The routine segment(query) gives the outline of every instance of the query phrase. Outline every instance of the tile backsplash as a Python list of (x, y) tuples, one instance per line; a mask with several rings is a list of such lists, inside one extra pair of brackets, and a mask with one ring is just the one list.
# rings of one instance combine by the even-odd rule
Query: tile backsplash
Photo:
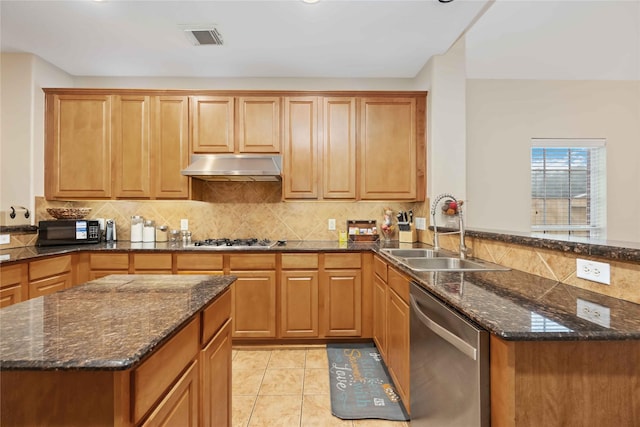
[[(46, 211), (47, 207), (74, 206), (92, 207), (92, 211), (87, 218), (111, 218), (116, 220), (118, 240), (130, 240), (130, 219), (132, 215), (140, 215), (147, 219), (153, 219), (157, 226), (166, 225), (171, 229), (180, 229), (180, 219), (188, 219), (193, 240), (209, 238), (243, 238), (250, 237), (293, 240), (338, 240), (338, 232), (346, 229), (346, 221), (352, 219), (374, 219), (381, 225), (384, 207), (390, 207), (393, 211), (413, 209), (418, 214), (424, 203), (414, 203), (391, 201), (386, 202), (344, 201), (281, 201), (280, 183), (217, 183), (208, 186), (205, 201), (153, 200), (136, 200), (48, 201), (41, 197), (36, 198), (35, 221), (52, 219)], [(336, 219), (336, 231), (328, 231), (328, 219)]]

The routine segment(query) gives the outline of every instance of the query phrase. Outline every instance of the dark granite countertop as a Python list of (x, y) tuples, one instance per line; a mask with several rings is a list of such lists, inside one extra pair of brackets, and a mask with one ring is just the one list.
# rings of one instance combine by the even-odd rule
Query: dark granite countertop
[[(506, 340), (615, 340), (640, 339), (640, 305), (610, 297), (516, 270), (499, 272), (459, 273), (417, 273), (397, 264), (392, 258), (387, 258), (390, 263), (397, 266), (418, 283), (456, 310), (492, 333)], [(145, 248), (125, 241), (110, 244), (84, 245), (50, 248), (40, 248), (30, 247), (0, 251), (0, 255), (9, 253), (14, 261), (33, 259), (40, 257), (86, 250), (123, 252), (138, 251), (191, 251), (219, 253), (220, 249), (209, 249), (164, 243)], [(237, 250), (232, 252), (305, 252), (371, 251), (385, 255), (378, 250), (383, 247), (399, 247), (398, 241), (383, 243), (351, 242), (342, 244), (336, 241), (290, 241), (284, 246), (277, 246), (271, 249)], [(577, 312), (578, 299), (610, 308), (610, 323), (608, 328), (577, 317)], [(423, 244), (401, 244), (405, 247), (430, 247)]]
[(176, 333), (197, 313), (210, 303), (236, 280), (235, 276), (189, 275), (112, 275), (49, 295), (28, 300), (0, 310), (0, 370), (123, 370), (133, 368)]

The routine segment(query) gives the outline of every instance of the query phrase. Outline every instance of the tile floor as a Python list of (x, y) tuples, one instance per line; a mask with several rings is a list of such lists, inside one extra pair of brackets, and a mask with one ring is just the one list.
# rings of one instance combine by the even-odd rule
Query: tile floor
[(238, 348), (233, 350), (232, 361), (232, 413), (234, 427), (316, 426), (321, 427), (339, 426), (344, 427), (408, 427), (410, 423), (379, 420), (342, 420), (331, 415), (329, 388), (328, 359), (324, 346), (265, 349)]

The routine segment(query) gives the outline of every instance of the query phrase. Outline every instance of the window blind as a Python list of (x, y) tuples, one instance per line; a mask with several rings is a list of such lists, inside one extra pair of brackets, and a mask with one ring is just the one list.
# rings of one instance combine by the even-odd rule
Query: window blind
[(569, 234), (590, 237), (604, 237), (606, 228), (606, 141), (602, 139), (531, 139), (531, 223), (533, 231), (554, 234)]

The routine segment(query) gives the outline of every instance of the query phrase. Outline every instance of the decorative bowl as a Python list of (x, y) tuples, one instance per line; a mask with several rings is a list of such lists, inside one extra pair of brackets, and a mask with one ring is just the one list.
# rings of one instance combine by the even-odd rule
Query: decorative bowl
[(62, 207), (60, 208), (46, 208), (47, 212), (55, 219), (82, 219), (87, 216), (90, 212), (92, 208), (84, 207)]

